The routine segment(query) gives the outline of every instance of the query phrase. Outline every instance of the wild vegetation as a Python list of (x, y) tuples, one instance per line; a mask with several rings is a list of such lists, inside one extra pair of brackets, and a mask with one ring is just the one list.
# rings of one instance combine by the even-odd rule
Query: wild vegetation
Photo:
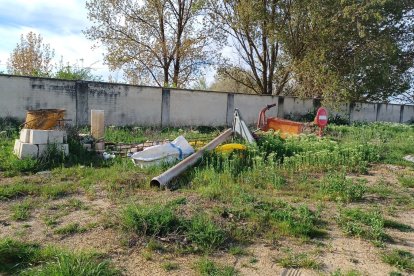
[[(0, 167), (0, 272), (7, 274), (73, 275), (81, 271), (86, 275), (146, 274), (149, 269), (158, 273), (188, 273), (204, 275), (244, 275), (256, 270), (263, 274), (284, 269), (301, 269), (334, 275), (355, 275), (378, 272), (391, 273), (412, 273), (412, 249), (404, 242), (412, 236), (414, 225), (412, 220), (414, 207), (413, 184), (414, 164), (402, 158), (414, 152), (414, 127), (407, 125), (381, 123), (329, 126), (325, 138), (307, 135), (283, 139), (276, 133), (261, 134), (261, 138), (255, 146), (248, 145), (247, 150), (228, 153), (208, 152), (198, 165), (174, 181), (172, 191), (149, 187), (149, 180), (166, 169), (168, 165), (145, 168), (136, 167), (126, 158), (117, 157), (113, 160), (104, 160), (95, 154), (83, 150), (75, 135), (70, 135), (71, 154), (67, 157), (50, 155), (48, 160), (18, 160), (11, 153), (14, 139), (18, 134), (17, 123), (12, 120), (1, 120)], [(139, 143), (148, 140), (171, 139), (181, 134), (192, 140), (216, 136), (220, 130), (206, 128), (161, 130), (147, 128), (107, 128), (106, 141)], [(354, 260), (354, 255), (367, 248), (369, 258), (361, 257), (363, 261)], [(135, 257), (142, 265), (129, 264)], [(346, 249), (340, 245), (342, 240), (351, 247)]]

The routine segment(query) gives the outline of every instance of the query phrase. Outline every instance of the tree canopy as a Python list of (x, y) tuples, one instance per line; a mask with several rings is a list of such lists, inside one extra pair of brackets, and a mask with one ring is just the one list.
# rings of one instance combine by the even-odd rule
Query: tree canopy
[(44, 44), (42, 36), (33, 32), (28, 32), (25, 37), (22, 33), (20, 39), (20, 43), (18, 43), (8, 59), (7, 65), (8, 73), (17, 75), (40, 76), (50, 76), (53, 68), (52, 61), (54, 54), (54, 50), (51, 50), (49, 44)]
[(203, 11), (205, 0), (146, 0), (142, 1), (126, 0), (89, 0), (86, 5), (90, 19), (94, 25), (85, 32), (88, 38), (100, 41), (107, 50), (105, 58), (111, 69), (123, 68), (128, 82), (136, 84), (155, 84), (161, 86), (183, 87), (199, 77), (202, 68), (212, 63), (212, 53), (208, 47), (215, 36), (209, 24), (204, 24)]
[(388, 0), (357, 1), (351, 0), (245, 0), (210, 0), (211, 23), (229, 37), (229, 42), (235, 51), (235, 57), (220, 65), (220, 71), (231, 79), (257, 93), (279, 95), (287, 94), (310, 97), (320, 97), (332, 101), (344, 100), (359, 101), (387, 101), (392, 97), (405, 92), (410, 87), (410, 76), (409, 69), (413, 67), (413, 54), (414, 30), (413, 26), (414, 2), (407, 0), (398, 1)]

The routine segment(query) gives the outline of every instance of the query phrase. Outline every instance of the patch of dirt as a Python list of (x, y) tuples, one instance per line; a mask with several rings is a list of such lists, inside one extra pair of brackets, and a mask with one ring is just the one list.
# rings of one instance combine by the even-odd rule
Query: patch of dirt
[(322, 260), (325, 266), (324, 271), (331, 273), (338, 269), (339, 269), (343, 272), (352, 270), (356, 270), (364, 275), (389, 275), (390, 272), (396, 270), (384, 263), (379, 259), (380, 249), (376, 247), (369, 242), (361, 239), (345, 237), (343, 233), (338, 229), (334, 229), (329, 232), (329, 240), (327, 243), (328, 251), (323, 255)]

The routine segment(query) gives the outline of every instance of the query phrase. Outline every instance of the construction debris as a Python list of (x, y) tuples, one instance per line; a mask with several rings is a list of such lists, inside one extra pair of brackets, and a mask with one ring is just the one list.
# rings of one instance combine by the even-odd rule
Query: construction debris
[(140, 152), (134, 153), (131, 157), (135, 165), (140, 165), (138, 166), (145, 167), (151, 165), (156, 165), (164, 162), (167, 163), (177, 160), (181, 160), (186, 157), (194, 153), (194, 149), (187, 141), (183, 136), (178, 136), (174, 141), (170, 142), (160, 145), (149, 147)]
[(19, 159), (29, 158), (33, 158), (37, 159), (43, 155), (48, 151), (49, 147), (54, 147), (65, 155), (69, 155), (69, 146), (67, 143), (67, 136), (66, 131), (56, 130), (48, 130), (26, 129), (22, 129), (20, 133), (20, 138), (15, 140), (14, 150), (14, 154), (18, 156)]

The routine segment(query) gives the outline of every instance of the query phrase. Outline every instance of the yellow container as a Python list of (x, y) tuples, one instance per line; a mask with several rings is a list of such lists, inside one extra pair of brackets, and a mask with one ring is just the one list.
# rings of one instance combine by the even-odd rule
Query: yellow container
[(47, 130), (57, 126), (59, 124), (59, 120), (63, 119), (65, 114), (65, 110), (61, 109), (41, 109), (37, 110), (31, 110), (27, 111), (26, 117), (26, 121), (23, 128), (32, 129)]
[(223, 153), (227, 153), (231, 152), (235, 150), (246, 150), (247, 147), (245, 145), (241, 144), (233, 143), (229, 143), (231, 144), (225, 144), (218, 147), (214, 150), (217, 152)]

